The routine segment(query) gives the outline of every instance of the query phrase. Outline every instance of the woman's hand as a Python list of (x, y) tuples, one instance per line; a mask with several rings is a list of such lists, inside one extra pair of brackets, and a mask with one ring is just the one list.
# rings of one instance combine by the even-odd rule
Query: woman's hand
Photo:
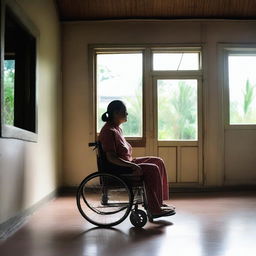
[(106, 152), (106, 156), (108, 161), (114, 164), (122, 167), (122, 166), (131, 168), (134, 172), (135, 175), (141, 176), (143, 174), (142, 170), (140, 166), (132, 162), (123, 160), (124, 159), (119, 158), (116, 154), (117, 153), (111, 152)]
[(134, 163), (132, 163), (130, 167), (134, 172), (134, 174), (139, 175), (137, 176), (141, 176), (143, 174), (142, 170), (140, 166)]

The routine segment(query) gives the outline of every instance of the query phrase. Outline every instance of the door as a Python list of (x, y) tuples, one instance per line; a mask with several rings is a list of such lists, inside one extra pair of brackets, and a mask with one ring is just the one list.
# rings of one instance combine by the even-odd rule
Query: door
[(181, 77), (165, 76), (161, 77), (157, 76), (154, 79), (154, 91), (155, 99), (154, 103), (155, 107), (154, 122), (155, 126), (154, 147), (155, 154), (164, 159), (168, 172), (169, 182), (178, 184), (187, 183), (195, 184), (202, 183), (202, 118), (201, 89), (201, 81), (200, 77)]

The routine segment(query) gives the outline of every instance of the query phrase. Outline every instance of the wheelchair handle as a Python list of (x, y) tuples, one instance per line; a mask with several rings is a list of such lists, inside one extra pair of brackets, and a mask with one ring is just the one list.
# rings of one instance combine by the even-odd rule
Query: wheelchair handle
[(96, 142), (91, 142), (87, 145), (90, 147), (97, 147), (98, 145), (98, 143)]

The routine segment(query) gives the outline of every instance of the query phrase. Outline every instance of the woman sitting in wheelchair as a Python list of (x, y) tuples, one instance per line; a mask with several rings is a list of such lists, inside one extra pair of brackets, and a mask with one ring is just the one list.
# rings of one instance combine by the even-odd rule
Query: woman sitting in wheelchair
[(100, 141), (107, 160), (113, 167), (116, 167), (116, 171), (120, 170), (120, 167), (132, 169), (134, 174), (138, 175), (142, 175), (144, 181), (148, 206), (148, 210), (153, 218), (174, 215), (175, 213), (175, 207), (164, 204), (163, 201), (169, 199), (169, 192), (167, 179), (167, 175), (164, 163), (162, 159), (158, 157), (152, 157), (154, 156), (146, 157), (132, 158), (132, 147), (126, 140), (123, 135), (120, 125), (127, 121), (127, 115), (128, 115), (126, 107), (122, 101), (114, 100), (108, 105), (107, 110), (102, 116), (102, 120), (106, 123), (101, 130), (99, 137), (99, 141)]

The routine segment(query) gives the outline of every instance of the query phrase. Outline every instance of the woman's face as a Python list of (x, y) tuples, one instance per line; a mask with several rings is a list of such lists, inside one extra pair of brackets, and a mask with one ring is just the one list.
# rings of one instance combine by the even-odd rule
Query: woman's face
[(122, 109), (121, 110), (114, 113), (114, 118), (116, 123), (121, 124), (125, 122), (127, 122), (127, 117), (128, 115), (126, 107)]

